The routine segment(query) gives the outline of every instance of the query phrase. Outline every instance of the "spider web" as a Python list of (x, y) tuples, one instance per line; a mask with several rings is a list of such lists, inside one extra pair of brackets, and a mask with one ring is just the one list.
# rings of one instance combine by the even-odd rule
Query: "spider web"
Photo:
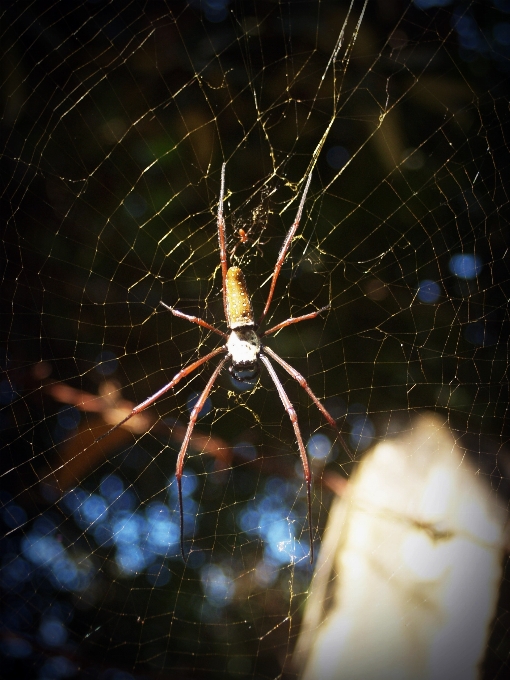
[[(184, 468), (186, 564), (180, 556), (175, 464), (191, 409), (215, 367), (206, 363), (153, 406), (98, 444), (93, 441), (185, 367), (219, 345), (215, 334), (171, 315), (161, 301), (225, 330), (216, 221), (222, 162), (226, 163), (225, 213), (230, 261), (243, 268), (257, 316), (262, 311), (278, 251), (294, 218), (308, 172), (313, 177), (301, 223), (281, 273), (267, 321), (272, 324), (330, 305), (327, 312), (268, 337), (267, 343), (302, 374), (337, 421), (356, 462), (352, 463), (306, 393), (276, 366), (297, 413), (314, 474), (313, 530), (317, 552), (336, 490), (349, 479), (367, 451), (420, 409), (436, 411), (455, 429), (490, 441), (495, 455), (474, 454), (472, 462), (478, 474), (508, 508), (508, 246), (507, 147), (510, 5), (507, 1), (319, 2), (195, 0), (187, 2), (5, 2), (2, 11), (4, 88), (2, 182), (3, 235), (1, 380), (2, 655), (5, 677), (99, 677), (120, 679), (179, 676), (270, 678), (295, 674), (291, 659), (313, 571), (309, 561), (306, 491), (292, 426), (267, 373), (246, 390), (223, 370), (197, 423)], [(507, 665), (509, 576), (505, 576), (486, 654), (482, 677), (503, 677)]]

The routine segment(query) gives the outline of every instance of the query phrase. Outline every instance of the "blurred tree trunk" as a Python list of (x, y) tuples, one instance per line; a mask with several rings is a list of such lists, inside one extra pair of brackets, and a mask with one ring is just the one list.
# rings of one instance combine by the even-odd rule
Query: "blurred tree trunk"
[(426, 680), (467, 680), (477, 678), (487, 643), (490, 623), (494, 615), (502, 572), (505, 508), (499, 508), (496, 495), (467, 459), (466, 452), (448, 426), (437, 415), (425, 414), (418, 417), (409, 430), (378, 444), (364, 459), (342, 498), (338, 498), (332, 507), (294, 658), (301, 680)]

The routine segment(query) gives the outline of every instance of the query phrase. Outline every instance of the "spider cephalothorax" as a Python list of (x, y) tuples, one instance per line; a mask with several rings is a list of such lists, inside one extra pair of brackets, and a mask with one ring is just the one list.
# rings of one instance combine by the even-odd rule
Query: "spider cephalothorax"
[(275, 385), (283, 405), (290, 418), (300, 453), (307, 493), (310, 552), (310, 560), (313, 561), (313, 534), (311, 516), (311, 473), (296, 413), (272, 364), (270, 358), (279, 364), (307, 393), (330, 425), (336, 429), (339, 439), (347, 453), (352, 458), (339, 432), (335, 421), (309, 387), (304, 377), (263, 342), (263, 338), (289, 325), (316, 317), (329, 306), (298, 317), (292, 317), (262, 332), (260, 330), (270, 306), (279, 274), (299, 224), (312, 175), (308, 176), (295, 219), (283, 243), (275, 266), (265, 307), (256, 324), (243, 273), (239, 267), (228, 267), (223, 206), (225, 183), (225, 164), (222, 165), (221, 186), (218, 207), (217, 222), (222, 279), (223, 303), (229, 334), (219, 330), (201, 318), (186, 314), (165, 304), (160, 303), (176, 316), (197, 324), (221, 336), (226, 343), (179, 371), (170, 382), (133, 409), (130, 414), (96, 441), (105, 437), (132, 417), (144, 410), (172, 388), (182, 379), (206, 362), (220, 355), (224, 355), (214, 370), (199, 398), (192, 409), (189, 424), (176, 462), (176, 477), (179, 501), (181, 554), (185, 560), (182, 485), (182, 478), (184, 461), (193, 429), (213, 385), (223, 367), (229, 362), (229, 372), (240, 382), (251, 382), (259, 375), (260, 363), (264, 365)]

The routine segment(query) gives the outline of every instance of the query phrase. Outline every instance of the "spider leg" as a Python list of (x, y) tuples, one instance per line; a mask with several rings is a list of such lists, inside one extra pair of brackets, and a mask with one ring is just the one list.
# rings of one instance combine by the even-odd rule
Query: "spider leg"
[(222, 282), (223, 300), (225, 319), (228, 319), (227, 311), (226, 277), (228, 268), (228, 261), (226, 247), (225, 222), (223, 209), (225, 182), (225, 170), (226, 164), (223, 163), (221, 171), (221, 177), (220, 194), (218, 203), (217, 222), (220, 257), (222, 276)]
[(304, 204), (311, 180), (311, 172), (308, 177), (294, 222), (288, 232), (279, 254), (275, 267), (273, 275), (267, 300), (263, 311), (258, 323), (258, 327), (262, 323), (269, 309), (273, 296), (277, 280), (292, 241), (299, 225), (303, 210)]
[(284, 360), (270, 348), (264, 345), (264, 351), (292, 376), (307, 393), (329, 424), (334, 428), (337, 433), (337, 436), (342, 446), (352, 462), (355, 460), (348, 448), (345, 442), (336, 422), (311, 389), (305, 379), (300, 373)]
[(184, 518), (182, 488), (182, 477), (184, 460), (195, 424), (212, 387), (221, 370), (230, 356), (225, 356), (215, 369), (196, 403), (192, 410), (187, 430), (183, 440), (176, 464), (176, 476), (180, 516), (180, 536), (181, 554), (185, 561), (184, 544)]
[(102, 440), (134, 416), (141, 412), (154, 403), (158, 399), (177, 384), (180, 380), (188, 375), (201, 365), (218, 355), (226, 352), (225, 347), (219, 347), (200, 359), (191, 364), (177, 373), (172, 380), (151, 396), (133, 408), (130, 414), (94, 441), (94, 444)]
[(161, 301), (160, 304), (162, 305), (174, 315), (178, 317), (182, 318), (208, 329), (220, 335), (225, 339), (228, 337), (227, 334), (217, 329), (207, 322), (202, 319), (198, 317), (186, 314), (176, 309), (169, 306)]
[(307, 492), (308, 515), (309, 529), (310, 555), (310, 562), (313, 563), (313, 537), (312, 524), (311, 501), (311, 473), (298, 422), (296, 412), (291, 403), (285, 391), (281, 382), (268, 358), (260, 353), (259, 358), (264, 364), (276, 387), (283, 405), (289, 416), (293, 427), (298, 445), (302, 463)]
[(260, 336), (261, 337), (271, 334), (289, 325), (303, 321), (315, 318), (323, 312), (330, 309), (330, 305), (328, 305), (314, 312), (297, 317), (288, 319), (278, 324), (263, 332)]

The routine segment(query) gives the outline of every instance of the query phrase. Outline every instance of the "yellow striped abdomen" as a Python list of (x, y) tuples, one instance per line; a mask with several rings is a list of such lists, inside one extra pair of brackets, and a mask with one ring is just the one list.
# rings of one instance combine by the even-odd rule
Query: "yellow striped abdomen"
[(230, 329), (248, 326), (254, 326), (254, 318), (252, 306), (248, 294), (244, 276), (240, 268), (233, 266), (228, 269), (226, 277), (227, 322)]

